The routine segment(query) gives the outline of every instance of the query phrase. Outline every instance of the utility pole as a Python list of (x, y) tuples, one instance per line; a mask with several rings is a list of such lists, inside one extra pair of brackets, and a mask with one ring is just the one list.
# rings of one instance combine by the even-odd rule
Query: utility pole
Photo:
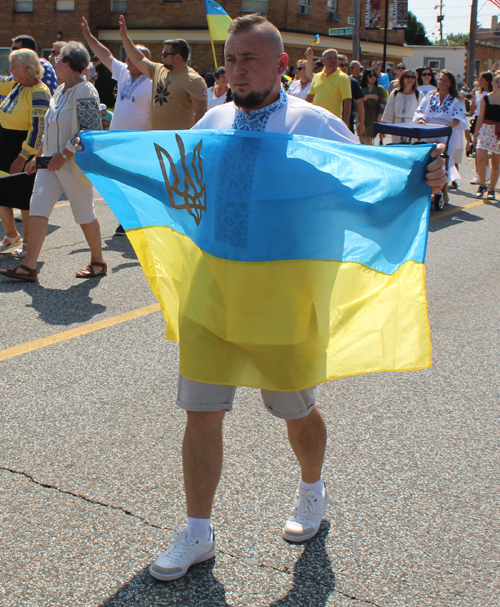
[(355, 22), (353, 26), (352, 45), (352, 59), (354, 60), (361, 61), (360, 34), (360, 0), (352, 0), (352, 12)]
[(477, 27), (477, 22), (478, 0), (473, 0), (471, 10), (470, 31), (468, 47), (467, 83), (465, 84), (472, 90), (475, 74), (475, 50)]
[(382, 72), (386, 72), (387, 51), (388, 31), (389, 0), (386, 0), (385, 3), (384, 29), (383, 53), (383, 63)]
[(440, 0), (440, 4), (439, 7), (435, 6), (436, 10), (438, 7), (440, 11), (440, 13), (437, 18), (437, 22), (439, 23), (440, 31), (440, 44), (442, 47), (443, 43), (443, 19), (444, 21), (443, 9), (445, 5), (443, 4), (443, 0)]

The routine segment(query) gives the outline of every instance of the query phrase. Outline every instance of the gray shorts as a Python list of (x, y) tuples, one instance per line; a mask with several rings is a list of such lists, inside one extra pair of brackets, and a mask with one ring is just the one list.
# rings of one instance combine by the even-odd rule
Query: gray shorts
[[(207, 411), (232, 410), (237, 387), (199, 382), (188, 379), (179, 374), (177, 405), (181, 408), (190, 411)], [(276, 417), (287, 420), (296, 419), (307, 416), (315, 404), (315, 387), (311, 387), (297, 391), (285, 392), (266, 390), (261, 390), (261, 394), (265, 407)]]

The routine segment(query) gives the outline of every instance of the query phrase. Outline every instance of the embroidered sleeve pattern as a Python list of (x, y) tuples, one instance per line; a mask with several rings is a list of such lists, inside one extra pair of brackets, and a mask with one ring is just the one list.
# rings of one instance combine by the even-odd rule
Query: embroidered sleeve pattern
[(18, 154), (27, 160), (36, 153), (40, 147), (44, 133), (44, 129), (45, 123), (44, 119), (45, 115), (48, 110), (50, 101), (50, 95), (44, 91), (36, 91), (32, 93), (31, 106), (31, 127), (28, 132), (27, 139), (23, 142), (21, 152)]
[[(77, 99), (76, 104), (77, 119), (79, 126), (79, 131), (91, 130), (98, 131), (102, 130), (102, 124), (99, 103), (95, 97)], [(75, 139), (78, 134), (77, 132), (67, 144), (66, 147), (70, 152), (75, 152), (74, 143), (75, 145)]]

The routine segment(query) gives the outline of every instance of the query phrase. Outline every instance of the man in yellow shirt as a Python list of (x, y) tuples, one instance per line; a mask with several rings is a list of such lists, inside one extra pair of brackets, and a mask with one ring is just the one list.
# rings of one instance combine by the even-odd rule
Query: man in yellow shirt
[(340, 118), (348, 125), (350, 117), (352, 100), (350, 78), (338, 68), (338, 55), (336, 49), (329, 49), (324, 51), (322, 56), (324, 64), (324, 70), (314, 76), (308, 95), (306, 100), (326, 109)]

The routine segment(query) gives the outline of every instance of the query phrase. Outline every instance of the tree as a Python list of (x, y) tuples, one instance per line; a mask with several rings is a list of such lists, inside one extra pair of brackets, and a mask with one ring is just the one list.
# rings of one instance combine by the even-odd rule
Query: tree
[(462, 33), (456, 34), (452, 33), (446, 35), (446, 39), (443, 42), (443, 46), (464, 46), (469, 40), (469, 34)]
[(416, 16), (412, 12), (408, 11), (408, 25), (405, 31), (405, 43), (413, 45), (432, 45), (431, 41), (427, 38), (426, 34), (425, 27), (422, 23), (418, 21)]

